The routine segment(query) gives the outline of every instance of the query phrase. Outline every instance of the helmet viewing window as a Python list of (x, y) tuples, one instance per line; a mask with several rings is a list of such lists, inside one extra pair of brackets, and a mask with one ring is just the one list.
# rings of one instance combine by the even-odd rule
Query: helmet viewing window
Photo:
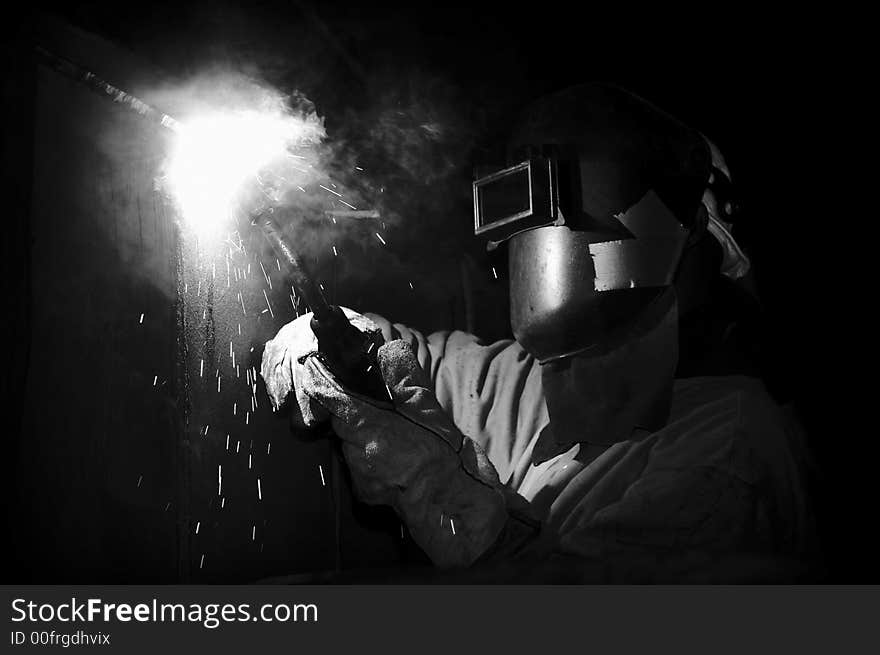
[(475, 234), (496, 243), (522, 231), (546, 225), (562, 223), (558, 205), (558, 190), (555, 160), (546, 158), (532, 158), (482, 177), (473, 181)]

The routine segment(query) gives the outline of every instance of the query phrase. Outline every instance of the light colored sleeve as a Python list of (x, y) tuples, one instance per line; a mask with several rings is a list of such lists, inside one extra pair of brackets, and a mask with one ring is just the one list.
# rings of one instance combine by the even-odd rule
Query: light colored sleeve
[(416, 353), (420, 366), (428, 373), (441, 406), (449, 413), (459, 430), (481, 446), (498, 472), (501, 481), (506, 484), (519, 474), (516, 465), (529, 460), (524, 455), (534, 437), (549, 421), (542, 387), (540, 365), (514, 341), (507, 340), (486, 344), (473, 335), (459, 331), (436, 332), (427, 336), (402, 324), (393, 324), (375, 313), (366, 315), (381, 327), (386, 341), (399, 338), (408, 341)]

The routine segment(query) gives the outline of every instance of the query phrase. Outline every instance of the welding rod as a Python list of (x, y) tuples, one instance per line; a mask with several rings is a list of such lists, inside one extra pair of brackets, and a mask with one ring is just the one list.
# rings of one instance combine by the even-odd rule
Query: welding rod
[(58, 72), (86, 86), (128, 109), (158, 123), (164, 127), (176, 132), (180, 131), (180, 123), (172, 117), (149, 105), (133, 95), (111, 84), (90, 71), (60, 56), (53, 53), (39, 45), (35, 45), (35, 49), (43, 62)]
[(287, 264), (295, 287), (311, 310), (314, 316), (320, 321), (325, 321), (331, 318), (332, 311), (331, 307), (320, 288), (309, 273), (305, 264), (282, 233), (273, 216), (274, 208), (269, 208), (256, 216), (253, 223), (260, 227), (273, 249)]

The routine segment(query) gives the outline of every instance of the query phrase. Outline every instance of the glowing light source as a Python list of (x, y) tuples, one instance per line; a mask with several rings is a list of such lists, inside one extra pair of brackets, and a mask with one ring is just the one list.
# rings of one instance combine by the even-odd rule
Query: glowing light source
[(220, 112), (195, 118), (182, 125), (166, 170), (166, 181), (188, 223), (199, 232), (216, 228), (227, 219), (235, 206), (237, 198), (248, 182), (254, 180), (261, 169), (286, 156), (288, 147), (320, 139), (322, 127), (319, 123), (280, 113), (269, 113), (254, 111)]

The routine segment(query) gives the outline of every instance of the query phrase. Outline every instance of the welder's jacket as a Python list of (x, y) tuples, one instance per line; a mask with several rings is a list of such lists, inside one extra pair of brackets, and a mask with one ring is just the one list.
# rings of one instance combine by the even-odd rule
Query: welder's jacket
[[(758, 380), (746, 377), (704, 377), (675, 380), (670, 417), (663, 429), (608, 446), (590, 445), (588, 436), (565, 452), (534, 465), (531, 451), (549, 422), (540, 365), (513, 340), (484, 344), (472, 335), (457, 331), (425, 335), (401, 325), (393, 326), (412, 345), (423, 369), (429, 373), (437, 398), (461, 432), (480, 444), (496, 468), (502, 482), (530, 502), (530, 517), (511, 520), (510, 527), (483, 559), (488, 564), (503, 562), (521, 581), (730, 581), (787, 579), (796, 574), (809, 548), (811, 529), (791, 425)], [(389, 322), (371, 315), (388, 337)], [(529, 528), (529, 518), (537, 520), (541, 528)]]

